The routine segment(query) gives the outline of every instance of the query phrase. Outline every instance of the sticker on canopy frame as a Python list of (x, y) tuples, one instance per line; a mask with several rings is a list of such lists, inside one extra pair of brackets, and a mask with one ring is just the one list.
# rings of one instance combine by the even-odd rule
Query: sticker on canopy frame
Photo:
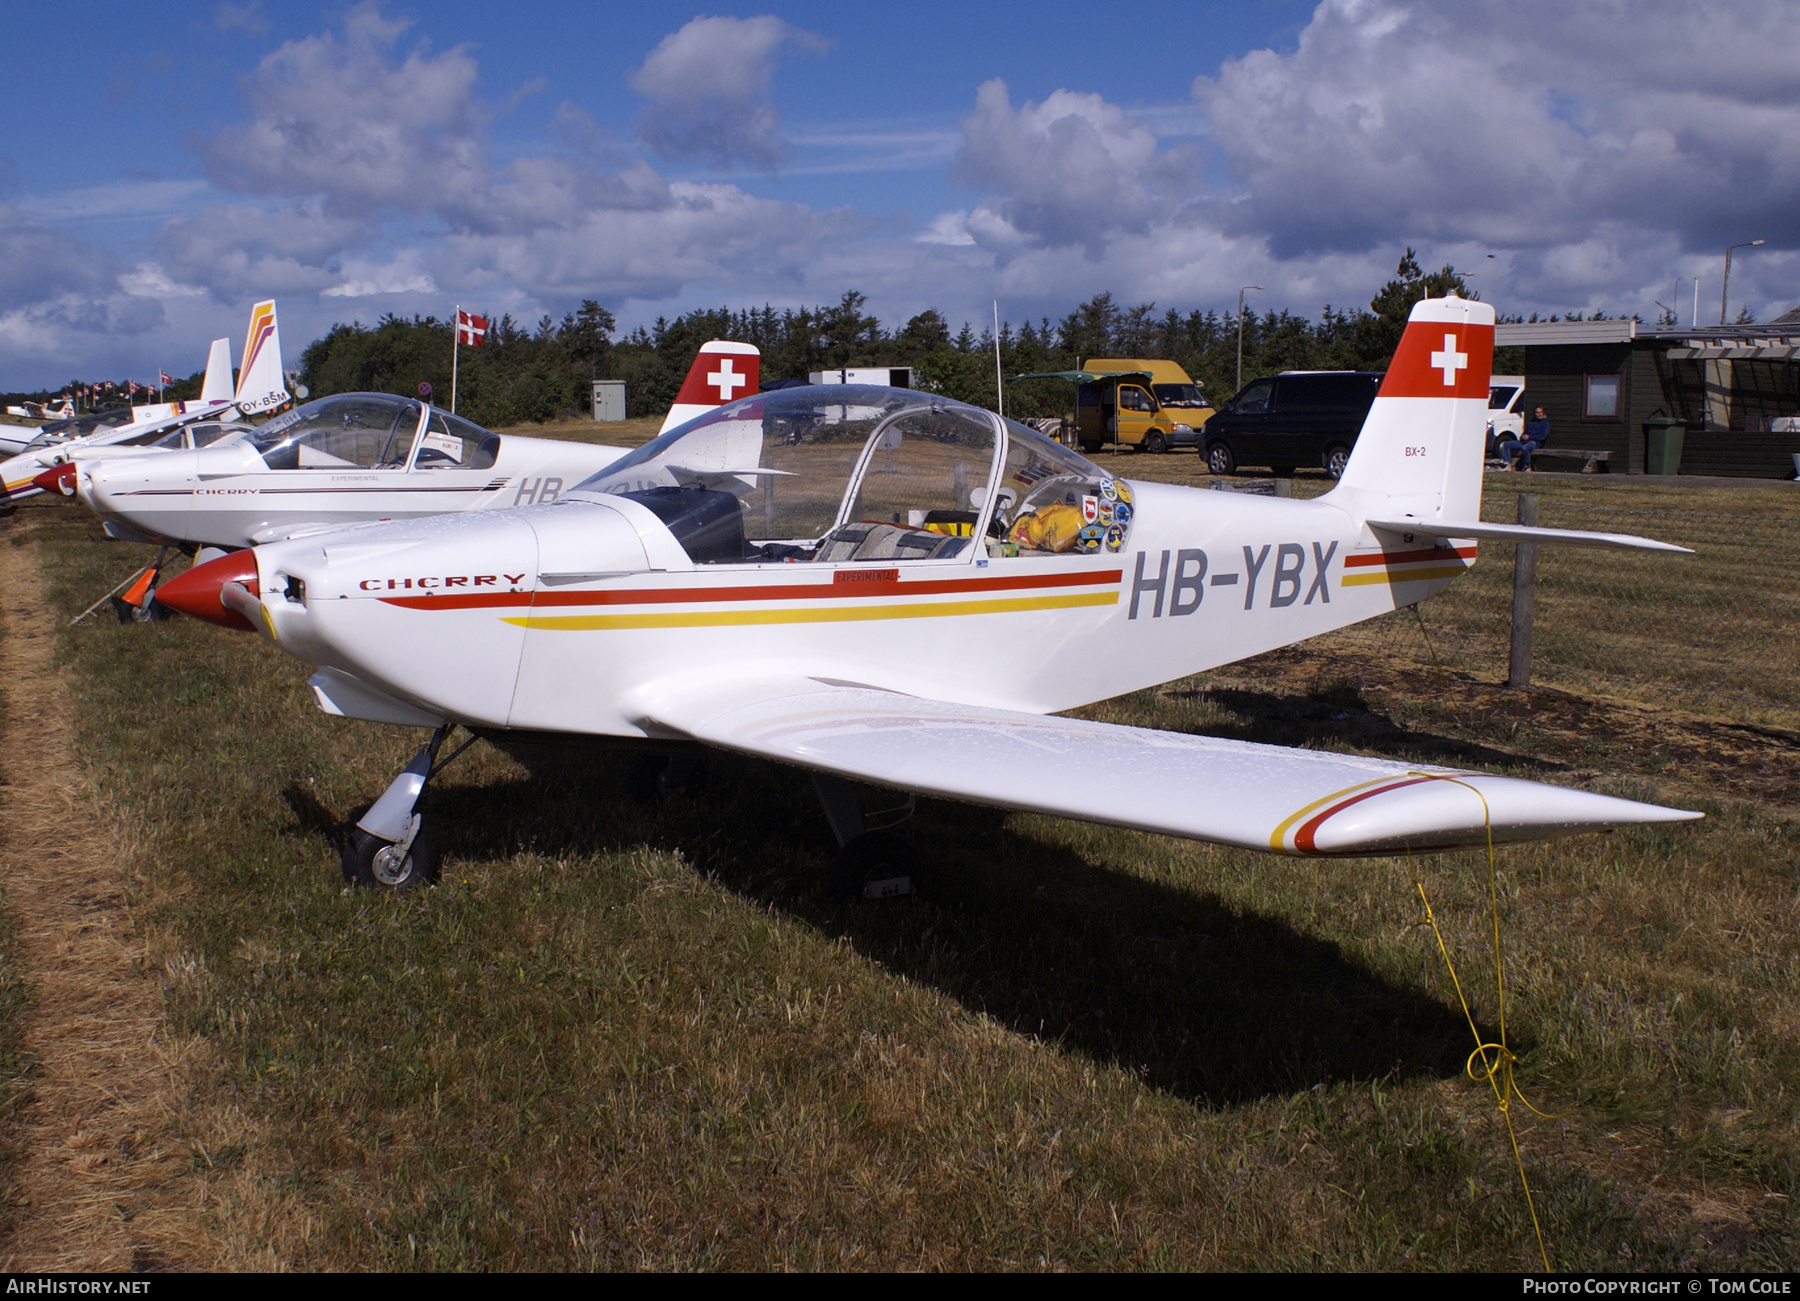
[(1108, 530), (1106, 526), (1095, 524), (1080, 529), (1074, 548), (1078, 552), (1090, 554), (1100, 551), (1105, 541)]
[(1118, 490), (1114, 480), (1107, 479), (1101, 481), (1099, 485), (1099, 492), (1104, 499), (1112, 501), (1117, 499)]
[(1093, 496), (1083, 495), (1081, 499), (1081, 507), (1084, 523), (1089, 524), (1094, 523), (1100, 519), (1103, 506), (1101, 502)]
[(1134, 498), (1128, 484), (1123, 481), (1113, 481), (1111, 485), (1119, 502), (1127, 506), (1133, 504)]
[(1104, 529), (1104, 546), (1107, 551), (1115, 553), (1122, 549), (1125, 539), (1125, 529), (1116, 523)]

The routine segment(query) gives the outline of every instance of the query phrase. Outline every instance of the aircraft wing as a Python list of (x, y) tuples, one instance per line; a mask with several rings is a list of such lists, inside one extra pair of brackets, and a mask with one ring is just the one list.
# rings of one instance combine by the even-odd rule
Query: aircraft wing
[(1490, 824), (1495, 843), (1542, 839), (1636, 824), (1687, 821), (1699, 814), (1501, 776), (941, 702), (831, 679), (792, 678), (665, 686), (645, 693), (640, 720), (651, 731), (680, 734), (716, 747), (926, 795), (1115, 825), (1268, 852), (1307, 856), (1350, 856), (1485, 846)]

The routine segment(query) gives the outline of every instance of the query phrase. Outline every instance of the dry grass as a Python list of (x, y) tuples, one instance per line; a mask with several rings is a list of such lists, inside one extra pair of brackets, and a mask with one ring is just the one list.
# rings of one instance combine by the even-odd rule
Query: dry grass
[(3, 1267), (12, 1270), (121, 1270), (212, 1259), (191, 1228), (188, 1156), (168, 1124), (184, 1106), (183, 1059), (192, 1048), (165, 1035), (158, 992), (144, 970), (144, 949), (125, 907), (124, 855), (114, 825), (88, 791), (75, 759), (70, 710), (52, 661), (56, 627), (38, 595), (42, 586), (31, 545), (0, 545), (0, 601), (5, 623), (4, 647), (6, 788), (3, 853), (8, 906), (17, 924), (19, 962), (35, 985), (33, 1004), (23, 1017), (21, 1038), (36, 1067), (30, 1103), (15, 1120), (14, 1142), (21, 1154)]
[(196, 1107), (195, 1093), (210, 1093), (220, 1071), (216, 1048), (204, 1038), (173, 1032), (164, 1017), (155, 940), (140, 931), (132, 905), (145, 903), (128, 816), (121, 819), (81, 766), (66, 687), (53, 662), (57, 623), (40, 597), (44, 584), (29, 538), (16, 531), (0, 549), (0, 614), (4, 620), (0, 680), (6, 683), (4, 836), (0, 843), (9, 919), (16, 927), (16, 961), (33, 994), (16, 1027), (29, 1067), (25, 1105), (14, 1110), (8, 1138), (16, 1153), (0, 1260), (6, 1270), (100, 1271), (266, 1267), (276, 1262), (266, 1243), (278, 1225), (266, 1205), (251, 1242), (219, 1208), (221, 1193), (235, 1205), (268, 1201), (216, 1174), (208, 1152), (260, 1137), (260, 1124), (232, 1106)]
[(499, 429), (494, 432), (537, 438), (548, 438), (628, 448), (634, 448), (656, 437), (664, 418), (658, 416), (603, 423), (582, 417), (554, 421), (541, 424), (527, 423)]
[[(167, 1132), (205, 1147), (206, 1202), (196, 1221), (224, 1260), (297, 1267), (869, 1267), (1524, 1268), (1535, 1260), (1527, 1221), (1483, 1091), (1459, 1078), (1468, 1040), (1400, 866), (1385, 862), (1299, 863), (1042, 818), (927, 802), (906, 830), (928, 889), (922, 901), (886, 907), (833, 905), (819, 884), (831, 847), (803, 774), (721, 756), (708, 758), (690, 796), (638, 801), (628, 759), (477, 746), (425, 798), (447, 850), (445, 884), (401, 901), (340, 892), (335, 837), (417, 745), (411, 733), (324, 718), (309, 704), (301, 669), (258, 640), (177, 624), (84, 627), (60, 642), (92, 781), (132, 818), (130, 911), (162, 981), (170, 1039), (196, 1042)], [(1514, 1042), (1531, 1096), (1566, 1120), (1526, 1122), (1522, 1137), (1553, 1253), (1564, 1268), (1772, 1267), (1795, 1259), (1800, 1063), (1800, 886), (1789, 736), (1570, 691), (1508, 695), (1454, 671), (1442, 683), (1302, 650), (1099, 706), (1094, 715), (1276, 741), (1459, 762), (1706, 806), (1703, 826), (1509, 850), (1500, 862)], [(18, 514), (52, 561), (51, 604), (72, 613), (137, 563), (60, 502)], [(1464, 854), (1420, 865), (1464, 970), (1483, 970), (1482, 861)]]

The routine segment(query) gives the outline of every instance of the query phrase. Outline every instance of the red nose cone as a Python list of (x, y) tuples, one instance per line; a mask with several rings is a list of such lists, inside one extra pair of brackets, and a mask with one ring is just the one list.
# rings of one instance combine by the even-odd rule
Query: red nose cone
[(72, 498), (76, 493), (75, 480), (77, 467), (73, 462), (55, 467), (36, 476), (32, 481), (33, 485), (47, 493), (57, 493)]
[(255, 632), (255, 628), (244, 616), (223, 606), (220, 598), (224, 585), (229, 582), (239, 582), (254, 591), (258, 584), (258, 574), (254, 551), (246, 549), (229, 554), (192, 568), (157, 588), (155, 600), (192, 617), (237, 630)]

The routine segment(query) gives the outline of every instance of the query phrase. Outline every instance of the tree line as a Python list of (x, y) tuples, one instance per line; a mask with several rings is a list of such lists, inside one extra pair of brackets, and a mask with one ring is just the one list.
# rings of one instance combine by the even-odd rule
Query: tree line
[[(661, 415), (673, 401), (699, 347), (713, 337), (751, 343), (760, 348), (762, 380), (795, 379), (842, 366), (911, 366), (917, 387), (993, 410), (996, 404), (995, 337), (991, 327), (951, 326), (939, 311), (927, 309), (893, 330), (868, 312), (864, 294), (850, 290), (836, 304), (793, 308), (700, 309), (620, 334), (613, 314), (593, 299), (557, 320), (546, 314), (533, 327), (500, 315), (481, 347), (458, 350), (457, 410), (492, 428), (590, 411), (592, 379), (624, 380), (629, 417)], [(1102, 292), (1055, 321), (1002, 322), (999, 335), (1000, 368), (1007, 376), (1072, 370), (1096, 356), (1175, 360), (1219, 403), (1236, 390), (1239, 321), (1233, 312), (1158, 310), (1153, 302), (1126, 307)], [(1244, 381), (1285, 370), (1385, 370), (1413, 305), (1426, 296), (1475, 295), (1451, 266), (1427, 273), (1410, 247), (1365, 309), (1324, 308), (1316, 320), (1284, 310), (1245, 314), (1242, 323)], [(399, 317), (389, 313), (372, 325), (340, 323), (303, 350), (298, 377), (312, 398), (346, 391), (383, 391), (415, 396), (428, 384), (433, 401), (448, 406), (452, 382), (452, 323), (432, 316)], [(1052, 379), (1007, 384), (1006, 412), (1021, 417), (1067, 413), (1073, 400), (1070, 385)], [(199, 374), (169, 389), (171, 399), (198, 393)], [(1496, 371), (1517, 370), (1523, 359), (1496, 356)]]

